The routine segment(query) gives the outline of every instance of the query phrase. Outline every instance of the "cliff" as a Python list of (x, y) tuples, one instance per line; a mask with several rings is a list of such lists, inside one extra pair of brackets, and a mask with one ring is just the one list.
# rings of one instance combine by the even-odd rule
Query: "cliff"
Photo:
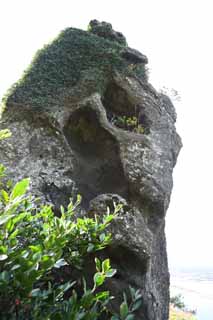
[[(118, 297), (129, 285), (142, 290), (143, 303), (136, 319), (153, 320), (167, 320), (169, 312), (169, 279), (164, 228), (165, 224), (165, 215), (169, 204), (172, 187), (172, 173), (182, 143), (175, 129), (176, 113), (173, 105), (168, 97), (157, 92), (148, 82), (146, 65), (149, 59), (136, 50), (128, 47), (125, 37), (120, 33), (113, 30), (110, 24), (92, 20), (87, 31), (70, 28), (66, 29), (49, 45), (40, 50), (21, 80), (12, 88), (5, 99), (0, 129), (9, 128), (13, 133), (12, 139), (0, 143), (0, 162), (8, 167), (10, 178), (17, 180), (27, 176), (32, 180), (32, 192), (46, 201), (53, 203), (57, 211), (62, 203), (66, 205), (70, 197), (80, 193), (83, 197), (82, 212), (103, 214), (108, 206), (112, 210), (114, 203), (122, 203), (124, 207), (112, 225), (113, 243), (104, 254), (110, 257), (113, 267), (117, 268), (118, 272), (108, 285), (113, 294)], [(117, 308), (116, 299), (111, 308)]]

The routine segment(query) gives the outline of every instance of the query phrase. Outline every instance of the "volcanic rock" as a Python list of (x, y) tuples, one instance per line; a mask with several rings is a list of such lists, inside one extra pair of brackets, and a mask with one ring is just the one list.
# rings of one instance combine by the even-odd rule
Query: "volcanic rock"
[[(12, 133), (12, 138), (0, 142), (0, 160), (8, 169), (8, 176), (16, 181), (24, 177), (30, 177), (32, 182), (31, 187), (34, 194), (53, 204), (57, 214), (61, 204), (66, 205), (69, 201), (70, 196), (82, 195), (83, 199), (81, 207), (84, 212), (104, 214), (108, 206), (112, 211), (114, 203), (122, 203), (123, 207), (111, 227), (113, 242), (104, 254), (110, 257), (112, 265), (117, 268), (118, 274), (107, 285), (115, 296), (122, 296), (122, 292), (131, 286), (142, 290), (143, 302), (136, 319), (151, 320), (168, 320), (169, 300), (169, 276), (167, 260), (165, 232), (165, 215), (169, 205), (173, 182), (172, 174), (181, 146), (181, 141), (175, 129), (176, 113), (170, 99), (156, 91), (148, 82), (146, 68), (147, 58), (135, 50), (129, 48), (123, 35), (113, 30), (111, 25), (92, 20), (88, 31), (71, 28), (66, 29), (51, 43), (38, 52), (30, 68), (25, 72), (23, 77), (10, 91), (5, 99), (0, 128), (9, 128)], [(118, 308), (118, 300), (113, 301), (112, 308)]]

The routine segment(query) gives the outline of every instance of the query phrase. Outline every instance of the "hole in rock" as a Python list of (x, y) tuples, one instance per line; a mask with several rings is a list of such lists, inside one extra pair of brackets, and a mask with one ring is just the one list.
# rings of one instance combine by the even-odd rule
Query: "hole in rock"
[(123, 265), (122, 270), (126, 272), (130, 272), (131, 269), (134, 268), (133, 273), (135, 269), (136, 270), (142, 274), (144, 274), (147, 272), (148, 264), (148, 259), (141, 260), (134, 252), (124, 246), (120, 245), (121, 246), (109, 247), (108, 252), (109, 255), (114, 264), (118, 266), (121, 266), (123, 261), (125, 260), (125, 265)]
[(112, 82), (108, 85), (108, 86), (103, 97), (102, 102), (108, 112), (110, 112), (119, 115), (133, 116), (135, 113), (135, 105), (131, 102), (129, 97), (127, 93), (123, 88), (119, 87), (116, 83)]
[(116, 84), (112, 82), (108, 86), (102, 99), (102, 102), (105, 108), (107, 113), (107, 117), (110, 123), (121, 129), (133, 132), (140, 134), (149, 134), (149, 122), (145, 113), (143, 106), (133, 103), (125, 90)]
[(86, 209), (88, 209), (89, 201), (100, 194), (107, 193), (116, 193), (124, 198), (128, 198), (128, 186), (124, 174), (119, 153), (119, 147), (117, 141), (110, 133), (100, 126), (100, 124), (96, 112), (88, 107), (85, 107), (72, 114), (64, 129), (65, 136), (71, 148), (75, 153), (76, 157), (76, 161), (74, 165), (74, 176), (72, 177), (75, 181), (79, 192), (83, 198), (82, 206)]

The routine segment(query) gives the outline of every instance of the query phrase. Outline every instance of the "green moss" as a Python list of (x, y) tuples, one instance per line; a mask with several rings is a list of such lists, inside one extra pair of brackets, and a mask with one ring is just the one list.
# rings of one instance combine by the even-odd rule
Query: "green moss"
[(128, 74), (132, 72), (129, 67), (129, 63), (121, 57), (120, 53), (124, 46), (115, 41), (109, 40), (86, 31), (72, 28), (68, 28), (60, 33), (60, 34), (51, 44), (47, 45), (42, 49), (38, 51), (29, 68), (24, 72), (23, 76), (9, 91), (3, 100), (3, 104), (7, 106), (11, 104), (29, 105), (38, 108), (50, 108), (56, 105), (60, 105), (61, 97), (68, 89), (73, 87), (77, 84), (79, 80), (86, 81), (86, 87), (91, 84), (91, 90), (93, 90), (101, 92), (105, 90), (108, 79), (112, 76), (113, 71), (116, 70)]

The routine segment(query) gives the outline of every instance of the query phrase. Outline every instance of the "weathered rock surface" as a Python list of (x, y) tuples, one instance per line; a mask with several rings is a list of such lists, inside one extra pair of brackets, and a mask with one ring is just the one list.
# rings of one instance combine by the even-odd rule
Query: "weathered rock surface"
[[(0, 129), (9, 128), (13, 137), (0, 143), (0, 160), (8, 169), (9, 176), (16, 180), (30, 176), (32, 183), (32, 191), (42, 198), (53, 203), (58, 211), (59, 204), (66, 204), (70, 197), (80, 193), (83, 197), (82, 208), (91, 212), (105, 212), (107, 206), (111, 207), (114, 202), (124, 204), (123, 209), (112, 225), (113, 241), (112, 245), (105, 254), (111, 257), (112, 265), (118, 269), (117, 276), (108, 283), (115, 296), (130, 285), (143, 291), (143, 305), (136, 319), (153, 320), (168, 320), (169, 294), (169, 275), (167, 263), (166, 244), (164, 229), (166, 211), (169, 204), (172, 187), (172, 173), (181, 145), (181, 141), (175, 130), (176, 113), (169, 98), (158, 93), (147, 81), (145, 65), (148, 59), (135, 50), (128, 48), (124, 36), (114, 31), (110, 24), (92, 20), (89, 32), (71, 28), (66, 30), (51, 44), (38, 53), (31, 68), (26, 72), (23, 79), (11, 91), (5, 102), (5, 110), (1, 119)], [(116, 122), (137, 118), (137, 123), (128, 131), (129, 126), (117, 127)], [(112, 307), (116, 308), (116, 300)]]

